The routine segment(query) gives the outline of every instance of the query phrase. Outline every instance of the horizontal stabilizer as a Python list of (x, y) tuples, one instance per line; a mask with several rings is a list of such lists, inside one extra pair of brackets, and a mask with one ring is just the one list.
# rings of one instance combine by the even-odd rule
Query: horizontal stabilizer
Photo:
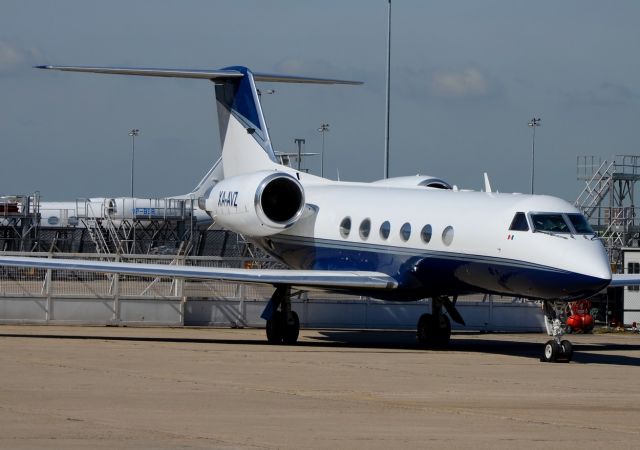
[(22, 257), (0, 256), (0, 266), (42, 269), (67, 270), (109, 273), (119, 273), (131, 275), (146, 276), (176, 277), (190, 279), (204, 279), (236, 282), (294, 286), (330, 289), (379, 289), (384, 290), (396, 288), (398, 284), (395, 279), (383, 273), (377, 272), (325, 270), (248, 269), (182, 266), (158, 264), (126, 263), (105, 261)]
[[(107, 74), (162, 77), (201, 79), (207, 79), (211, 80), (222, 79), (242, 78), (245, 75), (240, 71), (232, 69), (207, 70), (189, 69), (142, 68), (118, 67), (69, 66), (68, 66), (41, 65), (34, 68), (43, 69), (76, 72)], [(253, 73), (254, 80), (265, 82), (292, 83), (319, 84), (339, 84), (358, 85), (363, 82), (343, 80), (275, 74)]]
[(147, 68), (106, 67), (76, 66), (63, 66), (41, 65), (42, 66), (34, 66), (39, 69), (44, 69), (75, 72), (126, 75), (164, 77), (203, 79), (220, 79), (241, 78), (244, 76), (241, 72), (234, 70), (195, 70), (173, 69)]
[(292, 76), (288, 75), (267, 74), (254, 72), (253, 74), (255, 81), (270, 82), (293, 83), (320, 84), (335, 84), (358, 85), (364, 84), (363, 82), (357, 81), (342, 80), (311, 77)]

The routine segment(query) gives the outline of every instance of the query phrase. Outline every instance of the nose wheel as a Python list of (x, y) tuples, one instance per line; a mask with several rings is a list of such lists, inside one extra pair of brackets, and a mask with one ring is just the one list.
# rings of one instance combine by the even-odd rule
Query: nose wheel
[(543, 356), (541, 359), (542, 362), (570, 362), (573, 355), (573, 351), (571, 342), (567, 340), (561, 340), (559, 344), (556, 340), (550, 340), (545, 344)]
[(558, 308), (553, 301), (545, 301), (543, 307), (545, 318), (545, 323), (548, 333), (554, 338), (546, 342), (542, 357), (540, 358), (541, 362), (571, 362), (573, 355), (573, 348), (570, 341), (562, 339), (565, 331), (561, 319), (562, 315), (558, 311), (564, 311), (564, 303)]

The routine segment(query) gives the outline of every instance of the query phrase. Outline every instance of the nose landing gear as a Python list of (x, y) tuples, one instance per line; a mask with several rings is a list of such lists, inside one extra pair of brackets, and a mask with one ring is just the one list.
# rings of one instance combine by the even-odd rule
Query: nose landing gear
[[(568, 362), (572, 361), (573, 351), (571, 341), (561, 339), (564, 334), (564, 327), (560, 318), (561, 314), (558, 311), (564, 310), (558, 308), (558, 303), (551, 301), (544, 301), (543, 307), (545, 318), (545, 324), (549, 335), (553, 336), (553, 339), (548, 341), (545, 345), (542, 357), (540, 358), (541, 362)], [(564, 302), (559, 308), (564, 308)]]

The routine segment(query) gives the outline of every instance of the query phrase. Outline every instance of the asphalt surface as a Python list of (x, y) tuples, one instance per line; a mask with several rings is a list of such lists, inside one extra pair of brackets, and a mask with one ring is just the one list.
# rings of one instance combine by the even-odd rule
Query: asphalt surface
[(640, 443), (640, 336), (628, 334), (571, 335), (576, 354), (571, 364), (549, 364), (538, 361), (546, 336), (538, 334), (455, 334), (447, 351), (427, 351), (416, 348), (414, 332), (303, 331), (297, 346), (273, 346), (265, 344), (263, 330), (23, 326), (4, 325), (0, 327), (0, 448), (15, 449), (54, 448), (244, 449), (441, 448), (445, 449), (600, 448), (637, 448)]

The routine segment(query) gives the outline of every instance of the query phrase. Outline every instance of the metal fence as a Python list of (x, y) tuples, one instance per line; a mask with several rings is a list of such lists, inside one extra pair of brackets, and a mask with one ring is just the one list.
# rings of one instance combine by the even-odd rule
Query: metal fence
[[(211, 280), (184, 280), (179, 278), (139, 276), (63, 270), (0, 267), (0, 322), (104, 324), (124, 324), (261, 326), (260, 312), (273, 293), (274, 288), (268, 285), (244, 284)], [(294, 292), (293, 305), (301, 312), (301, 321), (305, 326), (332, 327), (412, 328), (421, 313), (429, 310), (429, 303), (424, 301), (403, 304), (391, 303), (356, 296), (316, 291)], [(478, 296), (460, 298), (458, 303), (471, 329), (536, 331), (543, 326), (541, 310), (533, 304), (510, 298)], [(164, 255), (131, 255), (16, 253), (5, 254), (59, 258), (117, 260), (121, 262), (194, 265), (210, 267), (271, 267), (274, 263), (271, 259), (204, 257), (179, 257)]]

